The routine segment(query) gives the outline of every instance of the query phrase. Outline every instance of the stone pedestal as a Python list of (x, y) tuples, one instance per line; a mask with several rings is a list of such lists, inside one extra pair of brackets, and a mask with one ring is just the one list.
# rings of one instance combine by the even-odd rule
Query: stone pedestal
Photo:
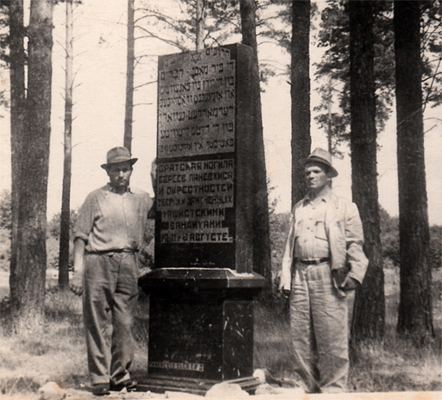
[(170, 390), (171, 385), (178, 389), (197, 393), (208, 390), (213, 384), (224, 381), (235, 381), (247, 390), (253, 390), (259, 383), (251, 377), (253, 373), (253, 299), (263, 285), (263, 278), (254, 273), (240, 274), (228, 269), (201, 269), (165, 268), (154, 271), (140, 280), (140, 284), (147, 293), (151, 293), (148, 364), (148, 378), (142, 385), (149, 390)]

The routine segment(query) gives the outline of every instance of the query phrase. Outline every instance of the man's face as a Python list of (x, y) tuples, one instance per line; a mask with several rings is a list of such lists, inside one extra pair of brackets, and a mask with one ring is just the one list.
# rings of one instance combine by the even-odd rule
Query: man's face
[(326, 167), (319, 163), (308, 163), (305, 167), (305, 175), (307, 183), (308, 190), (313, 190), (318, 192), (324, 188), (328, 184), (329, 178)]
[(111, 186), (116, 190), (120, 189), (125, 189), (129, 186), (131, 173), (132, 173), (132, 165), (128, 162), (121, 163), (110, 165), (107, 169), (107, 173), (110, 179)]

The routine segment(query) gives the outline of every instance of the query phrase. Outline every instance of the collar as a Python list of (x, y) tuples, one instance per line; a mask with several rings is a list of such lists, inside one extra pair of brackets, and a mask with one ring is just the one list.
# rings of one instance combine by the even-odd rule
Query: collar
[[(107, 193), (116, 193), (113, 189), (111, 185), (109, 184), (111, 183), (107, 183), (105, 187), (106, 194)], [(123, 195), (127, 193), (133, 194), (133, 192), (132, 192), (130, 187), (128, 187), (126, 192), (121, 194), (123, 194)]]
[(317, 204), (322, 201), (327, 202), (329, 201), (332, 193), (332, 190), (327, 184), (321, 191), (316, 198), (312, 199), (309, 191), (304, 198), (304, 203), (308, 202)]

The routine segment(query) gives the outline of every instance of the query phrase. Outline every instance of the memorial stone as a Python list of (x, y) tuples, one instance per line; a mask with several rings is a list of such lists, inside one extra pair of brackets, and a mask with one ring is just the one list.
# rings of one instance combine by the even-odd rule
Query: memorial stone
[(159, 57), (158, 88), (157, 157), (155, 243), (155, 269), (140, 279), (140, 285), (150, 296), (149, 352), (147, 390), (172, 389), (203, 392), (216, 382), (237, 380), (245, 388), (254, 388), (255, 380), (250, 378), (253, 372), (253, 299), (264, 284), (264, 278), (253, 272), (252, 254), (253, 183), (254, 175), (251, 148), (253, 144), (253, 114), (252, 49), (242, 44), (169, 55)]

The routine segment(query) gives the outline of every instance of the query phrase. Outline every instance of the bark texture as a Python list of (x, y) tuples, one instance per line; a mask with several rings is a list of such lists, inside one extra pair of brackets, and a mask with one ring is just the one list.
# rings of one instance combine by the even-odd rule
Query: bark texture
[(350, 25), (350, 73), (351, 91), (350, 95), (351, 117), (351, 148), (352, 188), (353, 200), (358, 206), (364, 229), (364, 250), (369, 262), (366, 276), (361, 288), (357, 291), (354, 306), (352, 326), (352, 337), (356, 342), (367, 339), (376, 340), (383, 338), (385, 330), (385, 312), (384, 279), (380, 229), (377, 177), (377, 139), (375, 119), (376, 115), (374, 69), (374, 42), (373, 27), (375, 10), (373, 1), (350, 1), (348, 6)]
[(240, 8), (243, 44), (247, 45), (253, 48), (254, 57), (253, 66), (253, 79), (255, 83), (252, 95), (255, 100), (254, 123), (252, 128), (254, 133), (253, 154), (252, 160), (256, 174), (256, 178), (254, 182), (254, 189), (253, 252), (254, 271), (260, 274), (266, 278), (267, 292), (271, 287), (271, 269), (270, 246), (268, 205), (267, 182), (265, 160), (260, 92), (258, 59), (257, 50), (255, 4), (255, 0), (240, 0)]
[(11, 307), (17, 331), (42, 332), (44, 320), (45, 279), (46, 267), (46, 229), (47, 189), (49, 157), (51, 104), (52, 50), (52, 14), (53, 2), (49, 0), (31, 0), (30, 23), (28, 29), (28, 83), (26, 103), (24, 115), (24, 133), (21, 141), (20, 160), (21, 167), (18, 181), (19, 199), (18, 222), (17, 258), (14, 273), (11, 273), (10, 285), (11, 293)]
[(394, 1), (394, 12), (396, 79), (397, 135), (397, 151), (399, 194), (400, 266), (400, 300), (397, 332), (412, 336), (416, 343), (424, 343), (434, 335), (432, 316), (431, 281), (431, 270), (428, 257), (429, 243), (429, 229), (425, 167), (421, 79), (422, 75), (422, 66), (420, 50), (420, 1)]
[(66, 0), (66, 39), (65, 43), (66, 49), (65, 90), (65, 108), (64, 131), (64, 156), (63, 171), (62, 194), (62, 202), (60, 224), (59, 268), (58, 282), (61, 289), (65, 290), (69, 290), (69, 254), (70, 232), (70, 205), (72, 158), (72, 131), (73, 89), (73, 16), (72, 0)]
[(204, 8), (205, 4), (204, 0), (196, 0), (196, 15), (195, 19), (196, 24), (195, 28), (196, 38), (196, 51), (199, 51), (204, 49)]
[(21, 150), (21, 144), (24, 133), (25, 109), (25, 62), (24, 43), (25, 31), (24, 27), (23, 0), (10, 2), (9, 9), (9, 18), (10, 38), (9, 42), (10, 62), (10, 77), (11, 115), (10, 119), (11, 135), (11, 195), (12, 221), (11, 244), (10, 275), (11, 297), (17, 297), (16, 290), (20, 276), (20, 270), (17, 265), (18, 249), (18, 236), (19, 196), (19, 189)]
[(134, 35), (134, 0), (128, 0), (128, 10), (127, 33), (127, 62), (126, 85), (125, 119), (124, 132), (124, 145), (131, 153), (132, 137), (133, 111), (134, 83), (135, 42)]
[(310, 66), (309, 49), (310, 17), (310, 1), (306, 1), (292, 0), (292, 29), (291, 52), (291, 112), (292, 132), (291, 136), (292, 168), (291, 179), (292, 187), (291, 194), (292, 208), (305, 195), (306, 189), (305, 182), (304, 167), (300, 160), (308, 157), (311, 149), (310, 116), (310, 79), (309, 70)]

